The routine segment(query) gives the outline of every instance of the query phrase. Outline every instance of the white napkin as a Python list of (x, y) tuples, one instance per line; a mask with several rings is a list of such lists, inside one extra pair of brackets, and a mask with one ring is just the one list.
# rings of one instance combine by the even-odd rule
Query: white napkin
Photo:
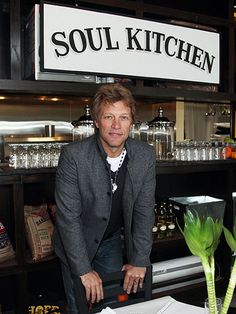
[(160, 314), (166, 312), (166, 310), (170, 307), (173, 302), (176, 302), (174, 301), (176, 300), (172, 299), (166, 303), (160, 310), (158, 310), (157, 314)]
[(115, 314), (117, 313), (110, 308), (111, 307), (107, 307), (101, 311), (100, 314)]
[(192, 314), (201, 314), (205, 313), (205, 310), (202, 308), (194, 306), (177, 301), (173, 299), (168, 302), (159, 310), (158, 310), (156, 314), (163, 314), (161, 313), (168, 314), (177, 314), (175, 313), (187, 314), (191, 313)]

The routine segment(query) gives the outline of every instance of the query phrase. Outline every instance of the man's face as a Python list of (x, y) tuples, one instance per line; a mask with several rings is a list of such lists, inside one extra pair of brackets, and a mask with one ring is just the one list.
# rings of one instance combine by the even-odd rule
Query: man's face
[(95, 125), (99, 130), (99, 134), (103, 147), (107, 154), (112, 153), (119, 152), (123, 147), (126, 140), (129, 135), (130, 129), (132, 124), (132, 120), (131, 111), (130, 107), (126, 106), (123, 101), (118, 101), (113, 104), (104, 104), (101, 109), (98, 117), (95, 121)]

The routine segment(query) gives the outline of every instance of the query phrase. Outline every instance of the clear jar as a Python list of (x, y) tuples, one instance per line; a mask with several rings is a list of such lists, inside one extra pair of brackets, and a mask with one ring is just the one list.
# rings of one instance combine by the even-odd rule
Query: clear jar
[(74, 126), (73, 131), (73, 141), (79, 141), (90, 136), (94, 134), (95, 130), (93, 122), (85, 121), (80, 121)]
[(174, 133), (174, 124), (173, 122), (163, 121), (158, 121), (153, 123), (154, 125), (154, 134), (155, 140), (156, 154), (158, 159), (165, 159), (172, 158), (174, 153), (174, 142), (175, 138)]

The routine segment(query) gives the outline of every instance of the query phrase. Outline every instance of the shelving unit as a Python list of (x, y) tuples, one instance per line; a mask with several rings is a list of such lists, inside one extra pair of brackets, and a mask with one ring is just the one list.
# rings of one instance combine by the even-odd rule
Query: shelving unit
[[(37, 262), (33, 262), (25, 243), (25, 237), (23, 211), (24, 202), (39, 202), (43, 196), (45, 200), (50, 202), (53, 194), (53, 185), (55, 173), (55, 169), (51, 168), (48, 169), (41, 169), (17, 170), (7, 169), (0, 174), (0, 191), (2, 186), (7, 186), (14, 191), (13, 204), (14, 211), (15, 233), (11, 238), (16, 251), (16, 259), (2, 264), (0, 268), (0, 278), (6, 278), (14, 276), (19, 281), (19, 285), (24, 284), (19, 291), (21, 295), (17, 302), (17, 307), (20, 313), (25, 313), (26, 309), (26, 304), (30, 304), (29, 287), (28, 276), (34, 274), (36, 279), (39, 271), (45, 271), (44, 281), (47, 277), (46, 274), (49, 269), (53, 272), (59, 273), (58, 262), (57, 258), (47, 258)], [(232, 181), (232, 177), (236, 170), (236, 161), (221, 161), (201, 163), (195, 162), (157, 162), (157, 183), (158, 181), (157, 196), (160, 198), (179, 196), (203, 195), (204, 194), (225, 199), (227, 203), (224, 224), (230, 228), (232, 224), (232, 193), (235, 187)], [(172, 239), (158, 240), (154, 239), (152, 257), (153, 261), (169, 259), (178, 257), (180, 253), (186, 256), (188, 250), (184, 241), (179, 233)], [(231, 262), (231, 253), (222, 238), (220, 246), (217, 252), (217, 261), (221, 270), (221, 286), (228, 276)], [(183, 291), (183, 288), (172, 291), (167, 292), (177, 296)], [(62, 287), (61, 279), (57, 276), (57, 286)], [(206, 284), (202, 283), (191, 287), (194, 288), (203, 286)], [(211, 187), (208, 185), (213, 182), (218, 182)], [(13, 283), (14, 290), (16, 288), (15, 283)], [(36, 195), (31, 195), (33, 190)], [(161, 293), (154, 296), (164, 295)], [(64, 293), (59, 290), (59, 294)]]
[[(134, 85), (129, 87), (136, 98), (157, 101), (187, 101), (203, 103), (231, 104), (231, 134), (234, 138), (236, 101), (235, 70), (235, 24), (233, 16), (233, 0), (222, 1), (212, 4), (211, 0), (190, 1), (186, 0), (179, 3), (173, 0), (159, 0), (154, 2), (147, 0), (85, 0), (81, 1), (69, 0), (57, 0), (52, 2), (73, 5), (77, 2), (80, 7), (112, 13), (159, 21), (179, 20), (212, 27), (218, 30), (221, 34), (221, 76), (219, 88), (219, 92), (197, 91), (181, 88), (163, 88), (155, 86), (156, 81), (136, 79)], [(2, 199), (0, 211), (0, 216), (9, 234), (16, 253), (16, 259), (0, 264), (0, 280), (1, 284), (0, 293), (0, 303), (6, 308), (13, 309), (18, 313), (26, 313), (27, 306), (31, 301), (29, 290), (35, 291), (35, 287), (32, 287), (33, 278), (40, 278), (51, 286), (47, 279), (48, 272), (57, 273), (57, 282), (53, 284), (60, 290), (61, 284), (57, 258), (49, 259), (34, 263), (29, 256), (25, 239), (24, 219), (23, 208), (26, 202), (38, 202), (43, 197), (47, 200), (53, 201), (53, 189), (55, 169), (12, 170), (6, 168), (0, 172), (0, 199)], [(0, 7), (0, 13), (4, 15), (6, 23), (6, 33), (9, 32), (9, 39), (0, 44), (5, 46), (9, 41), (9, 47), (4, 55), (0, 55), (0, 62), (8, 64), (4, 73), (0, 70), (0, 93), (12, 95), (50, 95), (79, 96), (93, 97), (98, 85), (85, 83), (36, 81), (23, 79), (24, 57), (24, 21), (35, 3), (40, 3), (36, 0), (5, 0)], [(157, 161), (157, 198), (167, 198), (176, 196), (197, 195), (208, 195), (226, 199), (226, 211), (224, 222), (226, 226), (232, 227), (233, 207), (232, 192), (236, 190), (236, 162), (230, 160), (210, 162), (173, 162)], [(222, 282), (226, 279), (229, 272), (231, 260), (231, 253), (222, 239), (217, 255), (217, 259), (221, 268)], [(180, 236), (178, 239), (154, 242), (153, 249), (157, 256), (159, 251), (165, 249), (165, 253), (175, 245), (184, 246), (183, 240)], [(196, 287), (187, 288), (188, 292)], [(39, 290), (44, 284), (40, 282)]]
[[(17, 313), (27, 313), (27, 304), (30, 304), (30, 293), (32, 290), (29, 285), (28, 277), (30, 273), (45, 270), (45, 282), (48, 281), (46, 275), (49, 269), (59, 271), (57, 259), (55, 256), (45, 258), (36, 262), (33, 261), (26, 243), (26, 234), (24, 220), (24, 204), (32, 204), (33, 199), (38, 205), (43, 196), (45, 202), (50, 201), (48, 194), (49, 190), (52, 198), (50, 186), (53, 185), (55, 169), (48, 169), (25, 171), (27, 170), (19, 170), (5, 169), (0, 174), (0, 194), (4, 193), (4, 198), (1, 203), (1, 220), (6, 228), (15, 251), (15, 258), (0, 264), (0, 281), (6, 280), (6, 284), (0, 287), (0, 299), (3, 309), (15, 309)], [(34, 186), (34, 196), (30, 193)], [(13, 281), (9, 279), (14, 278)]]

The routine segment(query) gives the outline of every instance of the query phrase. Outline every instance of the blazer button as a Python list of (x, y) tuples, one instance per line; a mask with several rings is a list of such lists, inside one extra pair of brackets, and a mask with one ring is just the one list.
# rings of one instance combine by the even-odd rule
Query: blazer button
[(105, 217), (102, 218), (103, 221), (107, 221), (107, 218)]
[(111, 196), (111, 192), (107, 192), (107, 195), (110, 196)]
[(98, 239), (95, 239), (94, 241), (97, 245), (99, 243)]

